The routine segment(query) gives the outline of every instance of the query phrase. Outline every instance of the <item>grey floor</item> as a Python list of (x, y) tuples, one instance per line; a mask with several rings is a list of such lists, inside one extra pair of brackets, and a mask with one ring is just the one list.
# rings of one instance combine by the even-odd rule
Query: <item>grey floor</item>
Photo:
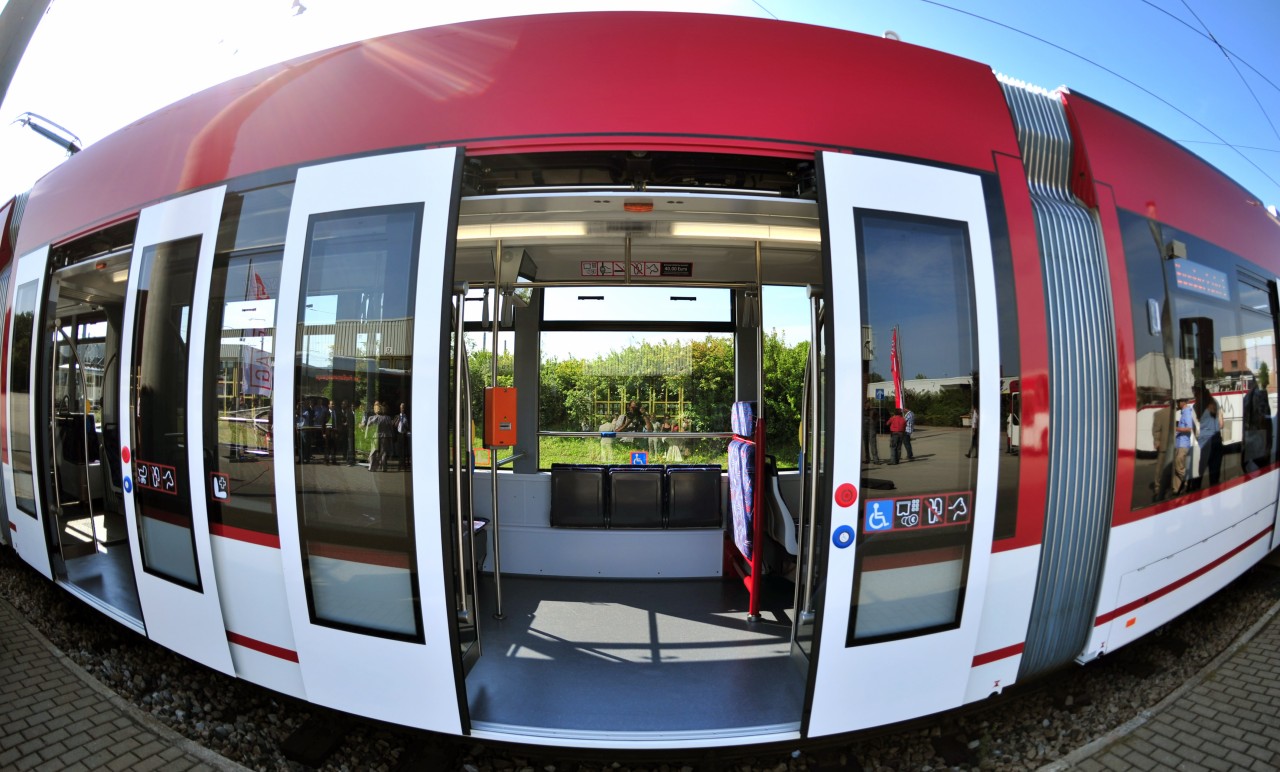
[(740, 582), (728, 580), (609, 581), (503, 576), (504, 621), (492, 620), (494, 597), (492, 576), (482, 578), (481, 614), (483, 654), (466, 681), (472, 721), (560, 730), (644, 732), (717, 730), (792, 724), (801, 719), (806, 667), (790, 656), (790, 583), (779, 582), (764, 609), (765, 624), (746, 625), (746, 593)]
[(105, 551), (66, 560), (67, 581), (135, 620), (142, 621), (142, 611), (137, 593), (129, 543), (125, 541), (105, 547)]

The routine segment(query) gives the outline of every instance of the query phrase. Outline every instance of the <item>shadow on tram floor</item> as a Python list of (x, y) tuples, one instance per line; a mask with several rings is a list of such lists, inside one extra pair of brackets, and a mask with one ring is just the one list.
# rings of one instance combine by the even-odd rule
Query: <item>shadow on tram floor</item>
[[(481, 613), (483, 654), (466, 681), (473, 721), (504, 725), (588, 731), (701, 731), (741, 727), (766, 727), (794, 724), (800, 720), (804, 688), (804, 671), (791, 660), (789, 614), (793, 584), (777, 580), (765, 604), (764, 623), (747, 625), (747, 594), (740, 583), (727, 579), (640, 581), (550, 579), (538, 577), (503, 576), (504, 621), (494, 620), (490, 613)], [(481, 608), (493, 609), (493, 578), (484, 577)]]

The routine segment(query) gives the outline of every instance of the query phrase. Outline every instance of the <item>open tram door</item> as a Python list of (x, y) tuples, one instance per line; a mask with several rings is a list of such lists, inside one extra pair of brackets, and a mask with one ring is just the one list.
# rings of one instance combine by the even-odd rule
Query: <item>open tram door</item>
[(42, 427), (37, 439), (43, 509), (46, 514), (55, 578), (86, 602), (142, 632), (143, 615), (137, 590), (123, 498), (123, 467), (120, 456), (120, 423), (123, 415), (120, 394), (120, 363), (127, 280), (135, 222), (131, 220), (52, 250), (45, 292), (46, 302), (38, 352), (39, 366), (34, 402)]
[[(457, 735), (468, 726), (460, 695), (462, 662), (474, 641), (459, 632), (458, 567), (450, 518), (458, 512), (449, 499), (448, 438), (450, 300), (443, 277), (450, 276), (461, 181), (461, 150), (450, 148), (393, 153), (302, 167), (296, 176), (281, 273), (298, 279), (282, 283), (279, 301), (274, 427), (280, 542), (286, 593), (303, 685), (308, 701), (378, 719)], [(348, 439), (334, 435), (333, 405), (344, 411), (352, 405), (354, 430)], [(354, 443), (355, 464), (337, 446), (344, 439)], [(413, 427), (396, 419), (411, 414)]]
[[(822, 736), (886, 724), (951, 708), (970, 699), (970, 671), (977, 643), (984, 592), (965, 590), (984, 586), (991, 550), (999, 439), (999, 416), (999, 373), (994, 278), (982, 180), (974, 174), (905, 162), (836, 153), (818, 155), (827, 301), (824, 311), (823, 446), (817, 514), (817, 613), (804, 734)], [(880, 396), (889, 420), (867, 414)], [(914, 412), (914, 433), (902, 431), (906, 411)]]

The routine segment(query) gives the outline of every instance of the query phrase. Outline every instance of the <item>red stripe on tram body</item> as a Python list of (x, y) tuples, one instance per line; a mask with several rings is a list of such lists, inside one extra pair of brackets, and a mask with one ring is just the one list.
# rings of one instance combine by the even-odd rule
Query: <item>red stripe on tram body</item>
[(296, 651), (277, 646), (230, 631), (226, 631), (226, 638), (231, 643), (281, 659), (295, 663), (300, 662)]

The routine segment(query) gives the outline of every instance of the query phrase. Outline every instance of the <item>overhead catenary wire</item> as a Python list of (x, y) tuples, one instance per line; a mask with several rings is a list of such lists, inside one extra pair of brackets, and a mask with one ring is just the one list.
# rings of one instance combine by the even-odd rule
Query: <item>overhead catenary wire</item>
[(1250, 84), (1238, 67), (1233, 57), (1189, 4), (1186, 0), (1182, 0), (1182, 3), (1203, 28), (1206, 34), (1227, 60), (1257, 105), (1275, 136), (1280, 140), (1280, 134), (1270, 116)]
[(1213, 37), (1202, 30), (1198, 29), (1193, 25), (1150, 0), (1138, 0), (1155, 10), (1160, 12), (1182, 25), (1194, 33), (1218, 45), (1223, 51), (1248, 68), (1275, 90), (1280, 91), (1280, 87), (1263, 72), (1231, 50), (1226, 48)]
[(1134, 87), (1172, 109), (1236, 152), (1243, 160), (1274, 185), (1280, 188), (1280, 183), (1234, 144), (1229, 142), (1214, 130), (1172, 102), (1124, 75), (1084, 55), (1025, 30), (971, 11), (960, 8), (935, 0), (918, 0), (920, 2), (968, 16), (1000, 27), (1042, 43), (1104, 71)]

